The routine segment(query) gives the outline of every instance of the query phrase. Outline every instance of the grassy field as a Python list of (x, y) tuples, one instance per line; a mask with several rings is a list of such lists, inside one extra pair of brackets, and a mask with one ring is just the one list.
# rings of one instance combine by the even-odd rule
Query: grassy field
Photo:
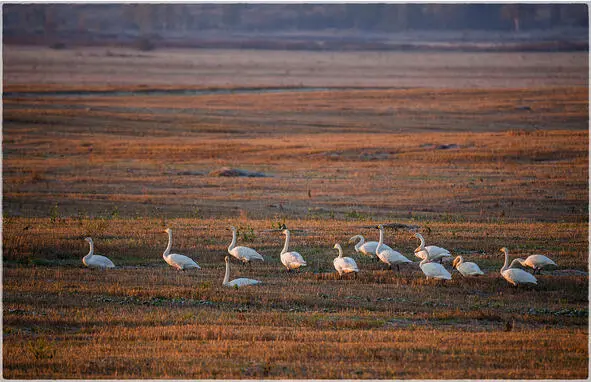
[[(588, 240), (588, 66), (586, 54), (423, 54), (208, 51), (139, 52), (100, 48), (58, 51), (10, 47), (4, 49), (4, 92), (15, 92), (3, 99), (3, 377), (25, 379), (86, 378), (182, 378), (513, 379), (584, 379), (588, 377)], [(487, 275), (478, 279), (464, 279), (455, 270), (450, 282), (427, 281), (415, 262), (392, 272), (377, 262), (354, 253), (347, 239), (358, 232), (375, 241), (379, 222), (418, 227), (428, 241), (480, 265)], [(558, 267), (542, 272), (535, 287), (513, 288), (499, 276), (505, 245), (513, 257), (542, 253), (556, 260)], [(230, 225), (239, 227), (239, 243), (257, 249), (267, 261), (244, 266), (232, 261), (232, 276), (260, 279), (264, 285), (241, 289), (223, 288), (224, 256), (231, 239)], [(175, 272), (160, 257), (167, 243), (166, 227), (173, 228), (173, 250), (194, 258), (204, 269), (193, 272)], [(292, 229), (292, 245), (310, 264), (300, 272), (286, 273), (279, 260), (283, 239), (281, 223)], [(119, 268), (106, 272), (83, 268), (81, 259), (88, 251), (85, 235), (94, 238), (97, 253), (111, 258)], [(332, 265), (337, 241), (362, 269), (357, 278), (338, 278)], [(386, 242), (412, 260), (418, 241), (408, 229), (386, 230)], [(266, 177), (220, 177), (211, 172), (226, 167), (262, 172)], [(234, 93), (186, 94), (184, 89), (259, 87)], [(265, 90), (283, 86), (315, 87), (278, 92)], [(160, 89), (161, 93), (121, 93), (133, 90)]]

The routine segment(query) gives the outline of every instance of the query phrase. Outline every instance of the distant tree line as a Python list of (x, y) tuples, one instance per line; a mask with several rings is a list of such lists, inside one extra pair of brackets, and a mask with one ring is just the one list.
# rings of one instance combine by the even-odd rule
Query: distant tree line
[(70, 4), (4, 4), (4, 28), (12, 33), (23, 32), (54, 33), (60, 29), (113, 31), (132, 30), (141, 33), (156, 33), (164, 31), (173, 31), (181, 33), (192, 30), (220, 29), (253, 31), (290, 30), (355, 29), (369, 31), (439, 30), (522, 30), (572, 26), (586, 27), (588, 23), (587, 5), (562, 3), (550, 4), (515, 3), (511, 4), (362, 4), (358, 3), (340, 4), (254, 4), (250, 3), (222, 4)]
[(411, 31), (495, 31), (516, 32), (574, 27), (588, 29), (588, 12), (586, 4), (574, 3), (534, 4), (530, 3), (466, 4), (406, 4), (402, 3), (388, 4), (373, 3), (323, 4), (314, 3), (290, 4), (257, 4), (251, 3), (213, 4), (136, 3), (122, 4), (68, 4), (64, 3), (42, 4), (4, 4), (3, 9), (3, 34), (5, 43), (18, 42), (47, 44), (56, 48), (71, 44), (99, 44), (104, 41), (130, 44), (131, 40), (142, 50), (153, 49), (155, 41), (187, 41), (195, 46), (199, 44), (199, 36), (206, 31), (218, 31), (222, 33), (256, 33), (340, 30), (383, 33)]

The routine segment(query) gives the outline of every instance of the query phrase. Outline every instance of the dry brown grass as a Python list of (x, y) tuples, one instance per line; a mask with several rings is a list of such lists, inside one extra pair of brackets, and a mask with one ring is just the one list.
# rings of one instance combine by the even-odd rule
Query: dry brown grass
[[(152, 377), (157, 378), (507, 378), (586, 378), (587, 369), (588, 277), (546, 274), (540, 275), (537, 288), (513, 288), (497, 274), (502, 262), (499, 245), (515, 248), (514, 255), (533, 253), (554, 245), (562, 249), (552, 254), (561, 269), (586, 269), (584, 230), (573, 224), (537, 223), (519, 224), (431, 223), (429, 238), (480, 264), (487, 276), (475, 280), (463, 279), (454, 271), (452, 282), (442, 283), (425, 279), (415, 264), (402, 267), (401, 273), (385, 270), (382, 265), (353, 254), (351, 246), (345, 246), (345, 254), (356, 257), (362, 270), (357, 279), (338, 279), (331, 264), (336, 252), (327, 244), (345, 241), (352, 233), (361, 231), (371, 238), (377, 230), (360, 228), (359, 221), (346, 221), (286, 220), (288, 226), (302, 230), (294, 232), (292, 248), (302, 253), (311, 265), (300, 272), (286, 274), (278, 259), (283, 235), (272, 230), (275, 220), (229, 219), (170, 219), (165, 224), (175, 229), (173, 248), (192, 257), (203, 267), (202, 271), (178, 273), (160, 259), (166, 240), (161, 219), (110, 219), (108, 228), (95, 239), (97, 253), (109, 256), (121, 269), (105, 272), (81, 268), (80, 259), (86, 252), (85, 229), (74, 217), (51, 223), (49, 219), (5, 218), (4, 315), (4, 376), (12, 378)], [(233, 265), (233, 277), (249, 277), (264, 281), (262, 286), (236, 290), (222, 288), (223, 260), (230, 234), (224, 229), (232, 223), (251, 235), (239, 241), (257, 249), (267, 260), (250, 266)], [(386, 234), (409, 259), (416, 242), (405, 230)], [(422, 365), (425, 360), (436, 362), (438, 372)], [(494, 232), (484, 244), (480, 234), (484, 231)], [(518, 234), (532, 234), (525, 247)], [(566, 238), (576, 238), (569, 247), (560, 246)], [(455, 368), (458, 362), (472, 364), (474, 368)], [(519, 362), (510, 361), (519, 353)]]
[[(5, 51), (5, 91), (164, 88), (257, 85), (360, 86), (395, 85), (403, 72), (416, 87), (419, 72), (440, 80), (428, 88), (208, 95), (120, 95), (8, 97), (4, 99), (3, 159), (3, 376), (7, 378), (378, 378), (401, 379), (450, 378), (588, 378), (588, 277), (567, 270), (588, 270), (588, 90), (579, 80), (581, 56), (529, 54), (513, 62), (518, 55), (421, 55), (323, 54), (208, 52), (193, 58), (184, 52), (157, 52), (146, 57), (106, 58), (97, 50), (49, 52), (43, 59), (27, 49), (11, 47)], [(355, 255), (346, 240), (359, 232), (369, 240), (377, 239), (376, 224), (388, 222), (417, 225), (429, 243), (440, 245), (479, 264), (487, 275), (478, 279), (464, 279), (455, 271), (451, 282), (426, 280), (415, 262), (394, 273), (375, 261)], [(513, 256), (546, 253), (558, 263), (558, 269), (543, 272), (536, 287), (513, 288), (500, 278), (501, 246), (507, 246)], [(267, 260), (248, 267), (233, 263), (233, 276), (262, 279), (262, 286), (237, 290), (221, 287), (230, 224), (240, 228), (239, 242), (257, 249)], [(160, 256), (166, 244), (165, 226), (174, 229), (174, 250), (191, 256), (204, 268), (200, 271), (179, 273), (167, 266)], [(292, 248), (301, 253), (310, 265), (300, 272), (286, 273), (278, 260), (284, 237), (276, 230), (283, 222), (292, 229)], [(81, 257), (89, 251), (83, 237), (93, 236), (98, 254), (109, 256), (120, 268), (107, 272), (81, 268)], [(357, 279), (337, 278), (332, 265), (337, 241), (362, 269)], [(386, 242), (410, 257), (418, 242), (407, 229), (386, 232)], [(225, 166), (266, 172), (271, 178), (230, 178), (207, 176), (207, 172)], [(203, 70), (213, 74), (206, 83), (178, 81)], [(105, 82), (105, 72), (126, 65), (111, 84)], [(74, 75), (62, 84), (66, 72), (65, 61), (78, 65)], [(471, 78), (463, 66), (451, 69), (458, 60), (469, 60)], [(469, 89), (471, 80), (488, 88)], [(499, 69), (503, 60), (514, 72)], [(530, 72), (529, 80), (516, 78)]]
[[(33, 200), (41, 204), (23, 208), (45, 216), (48, 205), (56, 202), (70, 214), (78, 213), (72, 203), (87, 211), (105, 210), (118, 203), (122, 214), (146, 213), (153, 204), (175, 215), (190, 216), (197, 208), (204, 217), (213, 214), (233, 215), (239, 207), (254, 217), (269, 217), (281, 212), (271, 206), (280, 206), (292, 216), (320, 209), (341, 216), (353, 210), (373, 215), (429, 214), (436, 212), (462, 219), (508, 219), (539, 218), (539, 209), (550, 209), (545, 216), (573, 222), (586, 215), (585, 201), (587, 193), (587, 110), (582, 89), (565, 92), (553, 90), (491, 91), (489, 109), (484, 104), (471, 102), (477, 91), (439, 92), (429, 103), (422, 98), (434, 91), (370, 91), (331, 92), (307, 95), (307, 112), (286, 118), (282, 109), (301, 101), (302, 94), (180, 97), (168, 104), (167, 97), (140, 96), (125, 98), (91, 97), (80, 100), (66, 98), (46, 99), (52, 106), (48, 109), (36, 104), (23, 108), (30, 100), (8, 101), (5, 106), (4, 197), (11, 202), (5, 207), (13, 208)], [(241, 179), (178, 175), (187, 171), (208, 172), (225, 165), (267, 172), (272, 178)], [(498, 112), (495, 102), (518, 104), (523, 97), (536, 98), (540, 92), (548, 105), (555, 95), (553, 107), (534, 106), (535, 113), (513, 110)], [(343, 103), (334, 101), (343, 94), (367, 112), (345, 111)], [(454, 117), (442, 111), (447, 99), (464, 107)], [(209, 103), (224, 103), (231, 117), (216, 116)], [(143, 119), (134, 110), (152, 110), (153, 105), (136, 105), (148, 101), (166, 108), (147, 113)], [(403, 98), (421, 109), (417, 112), (407, 112), (396, 99)], [(380, 95), (395, 111), (385, 116), (375, 94)], [(77, 102), (89, 105), (99, 101), (97, 111), (73, 108)], [(189, 114), (175, 114), (178, 104), (188, 108), (201, 101)], [(438, 150), (433, 147), (454, 143), (457, 148)], [(122, 101), (128, 108), (114, 113)], [(241, 99), (248, 100), (247, 106), (238, 106)], [(555, 110), (572, 110), (555, 115)], [(21, 207), (9, 213), (23, 213)], [(335, 110), (326, 109), (331, 101)], [(215, 211), (208, 208), (215, 202)]]

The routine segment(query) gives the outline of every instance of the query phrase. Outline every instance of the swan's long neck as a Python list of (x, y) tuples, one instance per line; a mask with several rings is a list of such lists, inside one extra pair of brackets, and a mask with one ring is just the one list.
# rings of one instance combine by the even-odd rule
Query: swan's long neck
[(509, 259), (509, 257), (508, 250), (506, 249), (503, 250), (505, 257), (505, 259), (504, 264), (500, 271), (502, 273), (506, 270), (508, 269)]
[(419, 263), (419, 267), (422, 268), (422, 266), (429, 262), (430, 262), (430, 260), (428, 256), (427, 256)]
[(356, 235), (355, 238), (359, 239), (358, 243), (354, 246), (356, 252), (359, 252), (361, 247), (365, 242), (365, 241), (364, 237), (360, 235)]
[(525, 260), (520, 258), (516, 258), (510, 263), (509, 268), (513, 268), (516, 263), (518, 263), (524, 266)]
[(337, 249), (339, 254), (338, 257), (338, 258), (342, 258), (343, 256), (342, 248), (339, 244), (339, 246), (336, 246), (336, 250)]
[(458, 260), (456, 264), (456, 267), (462, 264), (464, 261), (462, 256), (458, 256)]
[(289, 243), (290, 239), (290, 233), (291, 232), (287, 231), (285, 233), (286, 236), (284, 246), (281, 252), (281, 254), (288, 252)]
[(93, 256), (94, 250), (93, 242), (91, 241), (89, 241), (89, 244), (90, 248), (88, 254), (84, 257), (87, 259), (91, 258)]
[(226, 267), (225, 276), (223, 281), (223, 285), (225, 285), (229, 282), (230, 272), (230, 268), (229, 261), (226, 261)]
[(232, 230), (232, 240), (228, 248), (229, 253), (236, 246), (237, 236), (236, 230)]
[(422, 250), (426, 249), (425, 248), (425, 241), (423, 237), (421, 236), (423, 235), (417, 234), (417, 238), (418, 237), (420, 241), (420, 246), (418, 247)]
[(168, 243), (166, 248), (163, 254), (163, 258), (166, 259), (168, 256), (170, 252), (172, 245), (172, 232), (170, 231), (168, 231)]
[(383, 228), (380, 228), (379, 231), (380, 231), (379, 236), (379, 240), (378, 244), (376, 248), (376, 253), (379, 253), (383, 244), (384, 236), (384, 232)]
[(426, 253), (425, 254), (424, 262), (430, 262), (431, 260), (429, 251), (426, 249), (425, 245), (425, 241), (421, 234), (417, 234), (416, 237), (419, 238), (420, 242), (420, 246), (416, 249), (415, 248), (415, 253), (422, 252)]

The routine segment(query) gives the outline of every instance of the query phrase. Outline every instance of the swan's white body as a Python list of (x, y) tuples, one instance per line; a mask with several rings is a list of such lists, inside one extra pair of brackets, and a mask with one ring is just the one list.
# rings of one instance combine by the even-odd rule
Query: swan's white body
[(511, 263), (510, 268), (514, 267), (514, 263), (519, 262), (523, 266), (529, 267), (533, 269), (533, 275), (537, 272), (539, 273), (543, 267), (551, 265), (556, 266), (558, 265), (553, 261), (547, 257), (543, 255), (531, 255), (525, 259), (519, 258), (514, 259)]
[(338, 250), (339, 255), (333, 261), (334, 266), (340, 276), (343, 274), (355, 272), (356, 273), (360, 271), (354, 259), (347, 257), (343, 257), (342, 247), (338, 243), (334, 245), (334, 248)]
[(508, 266), (509, 262), (509, 256), (507, 248), (503, 247), (500, 251), (504, 252), (505, 258), (504, 264), (500, 271), (503, 278), (513, 285), (516, 286), (520, 284), (537, 284), (536, 278), (531, 274), (521, 269), (515, 268), (511, 268)]
[(427, 258), (427, 254), (431, 261), (441, 260), (445, 257), (450, 257), (452, 256), (448, 250), (444, 248), (436, 246), (425, 246), (425, 241), (423, 237), (419, 232), (414, 235), (420, 240), (420, 246), (414, 250), (415, 256), (423, 260)]
[(303, 258), (300, 253), (293, 251), (288, 251), (289, 244), (290, 238), (290, 232), (288, 229), (284, 229), (282, 234), (285, 234), (285, 243), (280, 255), (280, 259), (282, 263), (287, 269), (289, 272), (293, 269), (297, 269), (308, 264), (306, 262)]
[(227, 255), (225, 258), (226, 267), (225, 276), (222, 284), (223, 286), (240, 288), (240, 287), (252, 285), (261, 284), (261, 281), (245, 278), (240, 278), (229, 281), (230, 273), (230, 269), (229, 258)]
[(453, 262), (453, 268), (456, 268), (464, 277), (473, 276), (478, 276), (484, 274), (477, 264), (472, 262), (464, 262), (462, 256), (457, 256)]
[(379, 225), (378, 228), (380, 232), (379, 237), (379, 241), (376, 250), (376, 254), (379, 259), (384, 263), (388, 265), (391, 270), (392, 265), (396, 265), (399, 271), (399, 264), (412, 263), (412, 261), (408, 259), (400, 253), (387, 246), (383, 245), (384, 235), (384, 229), (383, 225)]
[(83, 257), (82, 261), (85, 266), (93, 268), (98, 268), (102, 269), (113, 268), (115, 267), (114, 263), (106, 257), (99, 255), (94, 255), (94, 248), (92, 239), (89, 236), (84, 239), (89, 243), (90, 247), (89, 253)]
[(163, 259), (171, 266), (179, 270), (196, 269), (201, 269), (201, 267), (194, 261), (190, 258), (184, 255), (180, 254), (169, 254), (172, 246), (172, 230), (168, 227), (164, 232), (168, 233), (168, 244), (163, 254)]
[[(349, 239), (349, 242), (354, 242), (355, 240), (359, 240), (354, 247), (356, 252), (361, 253), (365, 255), (373, 258), (376, 254), (376, 250), (379, 242), (373, 241), (368, 241), (367, 243), (362, 235), (355, 235)], [(383, 249), (391, 249), (390, 247), (383, 243)]]
[(430, 262), (429, 256), (421, 261), (419, 265), (421, 269), (427, 278), (431, 278), (447, 280), (451, 280), (451, 275), (441, 264), (437, 263)]
[(233, 234), (232, 241), (228, 248), (228, 253), (237, 259), (246, 263), (250, 262), (252, 260), (259, 260), (264, 261), (264, 257), (254, 250), (248, 247), (240, 246), (236, 246), (237, 238), (237, 232), (236, 228), (232, 226), (231, 229)]

